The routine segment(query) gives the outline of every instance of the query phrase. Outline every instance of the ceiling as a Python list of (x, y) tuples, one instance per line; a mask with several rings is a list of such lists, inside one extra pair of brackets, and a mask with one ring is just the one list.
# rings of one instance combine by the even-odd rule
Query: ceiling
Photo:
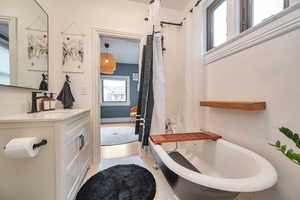
[[(191, 0), (161, 0), (161, 3), (162, 7), (174, 9), (179, 10), (184, 10), (187, 5), (190, 1)], [(149, 0), (130, 0), (133, 1), (139, 2), (143, 3), (147, 3), (147, 4), (151, 1)]]
[[(124, 39), (114, 38), (105, 37), (101, 37), (101, 52), (104, 53), (109, 53), (113, 55), (118, 63), (133, 64), (138, 64), (139, 62), (139, 52), (140, 54), (139, 47), (139, 42), (137, 41)], [(109, 43), (110, 47), (107, 50), (104, 46), (105, 43)]]

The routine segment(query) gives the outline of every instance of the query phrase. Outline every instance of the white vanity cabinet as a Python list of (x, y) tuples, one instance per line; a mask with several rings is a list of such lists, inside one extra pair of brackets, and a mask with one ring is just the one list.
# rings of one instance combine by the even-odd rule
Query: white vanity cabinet
[(92, 155), (91, 151), (90, 114), (89, 110), (63, 110), (34, 114), (17, 115), (6, 117), (0, 117), (0, 147), (4, 147), (12, 138), (35, 137), (48, 140), (48, 144), (42, 147), (37, 157), (25, 159), (12, 159), (5, 156), (3, 148), (0, 151), (0, 200), (74, 200), (91, 162)]

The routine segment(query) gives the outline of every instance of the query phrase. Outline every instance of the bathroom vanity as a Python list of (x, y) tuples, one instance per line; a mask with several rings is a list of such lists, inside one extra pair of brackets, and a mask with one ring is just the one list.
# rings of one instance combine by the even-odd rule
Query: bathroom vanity
[[(86, 109), (78, 109), (76, 110), (60, 110), (31, 114), (23, 114), (0, 117), (0, 185), (0, 199), (7, 200), (73, 200), (91, 163), (90, 122), (90, 112)], [(17, 138), (23, 138), (25, 137), (37, 137), (47, 140), (47, 145), (41, 147), (38, 155), (34, 158), (18, 159), (9, 158), (5, 155), (3, 147), (12, 139)]]

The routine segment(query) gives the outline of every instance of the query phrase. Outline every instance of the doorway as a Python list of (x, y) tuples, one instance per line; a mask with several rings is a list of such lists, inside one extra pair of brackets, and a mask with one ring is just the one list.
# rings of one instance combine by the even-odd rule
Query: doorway
[(100, 146), (110, 146), (130, 143), (138, 141), (138, 137), (135, 133), (135, 120), (137, 108), (139, 92), (139, 79), (140, 47), (140, 41), (136, 39), (121, 38), (121, 37), (104, 36), (100, 35), (100, 73), (99, 77), (100, 123)]

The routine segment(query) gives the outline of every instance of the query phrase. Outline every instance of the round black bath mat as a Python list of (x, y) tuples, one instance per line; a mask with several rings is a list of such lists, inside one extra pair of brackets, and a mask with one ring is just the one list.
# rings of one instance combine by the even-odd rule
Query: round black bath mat
[(156, 183), (154, 178), (152, 174), (146, 169), (136, 165), (118, 165), (102, 171), (98, 173), (89, 179), (83, 186), (80, 190), (77, 195), (76, 200), (153, 200), (155, 196), (156, 192)]

